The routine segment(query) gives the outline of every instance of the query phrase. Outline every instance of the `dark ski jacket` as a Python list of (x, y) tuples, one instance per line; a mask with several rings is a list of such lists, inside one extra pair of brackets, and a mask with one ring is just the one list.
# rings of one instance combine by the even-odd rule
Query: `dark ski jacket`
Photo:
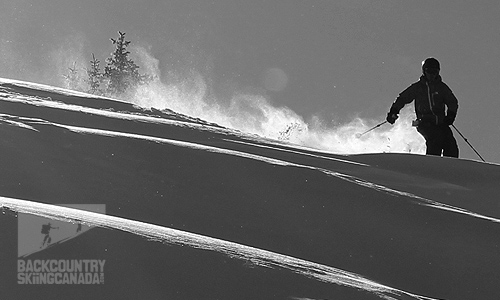
[[(414, 101), (416, 117), (423, 124), (430, 124), (439, 125), (443, 124), (446, 116), (454, 121), (458, 108), (458, 101), (457, 99), (449, 87), (444, 83), (439, 75), (434, 82), (428, 82), (423, 74), (419, 81), (414, 83), (402, 92), (401, 92), (392, 105), (390, 110), (390, 114), (398, 114), (405, 105)], [(447, 108), (445, 112), (445, 104)]]
[(42, 228), (41, 233), (44, 234), (49, 234), (51, 227), (51, 226), (47, 224), (43, 224), (45, 225), (42, 225)]

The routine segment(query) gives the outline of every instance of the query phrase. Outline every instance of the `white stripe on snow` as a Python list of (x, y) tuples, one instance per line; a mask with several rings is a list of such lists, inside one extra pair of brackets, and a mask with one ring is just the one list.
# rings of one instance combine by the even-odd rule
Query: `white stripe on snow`
[(6, 208), (16, 212), (34, 215), (61, 221), (73, 222), (78, 221), (94, 226), (116, 229), (142, 236), (154, 240), (179, 245), (184, 245), (199, 249), (209, 250), (225, 254), (233, 258), (245, 260), (259, 266), (283, 268), (298, 274), (324, 282), (360, 289), (370, 292), (384, 299), (393, 299), (398, 296), (424, 300), (435, 300), (435, 299), (414, 294), (384, 285), (378, 283), (351, 272), (285, 255), (232, 242), (156, 225), (128, 219), (65, 207), (0, 196), (0, 208)]

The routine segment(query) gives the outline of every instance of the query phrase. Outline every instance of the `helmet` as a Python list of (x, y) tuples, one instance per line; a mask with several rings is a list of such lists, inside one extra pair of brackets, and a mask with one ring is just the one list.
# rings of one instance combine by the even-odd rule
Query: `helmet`
[(440, 69), (440, 64), (438, 60), (432, 57), (425, 59), (422, 63), (422, 68), (423, 72), (426, 68)]

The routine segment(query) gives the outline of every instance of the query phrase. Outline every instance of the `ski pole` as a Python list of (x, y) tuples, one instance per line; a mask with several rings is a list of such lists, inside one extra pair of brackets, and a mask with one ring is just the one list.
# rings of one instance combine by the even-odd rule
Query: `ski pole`
[(458, 130), (454, 124), (452, 124), (452, 126), (457, 132), (464, 140), (472, 149), (481, 159), (484, 162), (486, 162), (483, 158), (469, 142), (466, 137), (465, 138), (463, 134), (462, 136), (462, 133)]
[(386, 121), (385, 121), (381, 123), (364, 132), (362, 133), (358, 133), (357, 132), (356, 137), (359, 138), (365, 134), (385, 124), (386, 123), (388, 122)]

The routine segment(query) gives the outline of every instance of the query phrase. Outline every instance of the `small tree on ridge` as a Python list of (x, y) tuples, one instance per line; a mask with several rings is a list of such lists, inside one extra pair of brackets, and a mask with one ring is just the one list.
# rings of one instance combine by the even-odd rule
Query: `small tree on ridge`
[(96, 59), (93, 53), (92, 54), (92, 59), (90, 62), (90, 68), (87, 69), (87, 82), (89, 86), (89, 93), (95, 94), (99, 94), (101, 93), (100, 88), (101, 81), (103, 75), (100, 70), (100, 61)]
[(77, 90), (79, 85), (79, 79), (78, 70), (76, 66), (76, 60), (71, 68), (70, 66), (69, 68), (69, 72), (67, 75), (63, 75), (63, 76), (65, 79), (65, 88), (75, 90)]
[(106, 60), (107, 64), (104, 71), (103, 77), (108, 80), (107, 92), (111, 94), (124, 94), (128, 88), (141, 84), (147, 81), (147, 76), (139, 74), (138, 70), (139, 66), (134, 63), (129, 57), (130, 52), (127, 49), (131, 41), (125, 41), (125, 33), (119, 32), (119, 39), (110, 39), (116, 48), (111, 57)]

